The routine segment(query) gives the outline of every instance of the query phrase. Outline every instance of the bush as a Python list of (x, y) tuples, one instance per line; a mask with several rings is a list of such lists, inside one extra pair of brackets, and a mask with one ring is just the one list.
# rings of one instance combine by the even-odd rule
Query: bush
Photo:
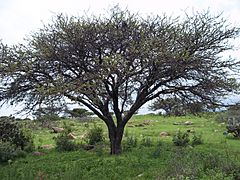
[(15, 149), (16, 147), (12, 144), (10, 142), (6, 142), (0, 141), (0, 162), (8, 162), (6, 161), (11, 160), (16, 156), (14, 155)]
[(203, 144), (203, 141), (202, 136), (203, 135), (199, 134), (194, 133), (191, 144), (194, 146), (197, 145)]
[(172, 140), (175, 145), (178, 146), (184, 146), (188, 145), (189, 141), (190, 141), (189, 136), (190, 135), (186, 132), (181, 132), (180, 130), (174, 135)]
[(162, 143), (163, 142), (159, 141), (158, 140), (157, 145), (152, 154), (153, 159), (154, 158), (156, 158), (160, 157), (160, 156), (162, 152)]
[(96, 143), (102, 142), (104, 141), (103, 130), (102, 128), (95, 125), (94, 126), (94, 127), (90, 129), (89, 130), (86, 136), (86, 140), (88, 144), (93, 145), (98, 144)]
[(147, 137), (143, 137), (140, 143), (141, 145), (147, 147), (151, 147), (153, 144), (151, 138)]
[(73, 151), (78, 149), (79, 147), (80, 146), (73, 141), (74, 140), (69, 139), (69, 137), (68, 137), (66, 132), (65, 132), (61, 134), (55, 138), (56, 145), (56, 149), (59, 151)]
[(14, 153), (14, 157), (19, 158), (25, 158), (27, 156), (27, 152), (20, 149), (16, 149)]
[(126, 141), (123, 142), (123, 149), (125, 150), (129, 150), (134, 147), (137, 147), (138, 141), (138, 139), (137, 138), (133, 136), (128, 136), (130, 137), (127, 137)]
[(25, 150), (26, 148), (30, 151), (32, 148), (33, 150), (33, 139), (31, 133), (31, 131), (27, 129), (20, 126), (19, 122), (15, 121), (13, 118), (3, 117), (4, 118), (0, 118), (0, 130), (1, 128), (0, 135), (0, 140), (4, 142), (9, 142), (17, 147), (21, 148), (21, 150)]

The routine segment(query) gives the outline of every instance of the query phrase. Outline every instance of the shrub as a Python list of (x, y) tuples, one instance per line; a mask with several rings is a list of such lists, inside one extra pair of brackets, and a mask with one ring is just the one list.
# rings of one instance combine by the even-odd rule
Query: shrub
[(25, 158), (27, 154), (26, 151), (24, 151), (18, 148), (18, 150), (17, 148), (14, 152), (14, 157), (19, 158)]
[(133, 136), (128, 136), (130, 137), (127, 137), (126, 141), (123, 142), (123, 149), (125, 150), (129, 150), (134, 147), (137, 147), (138, 141), (138, 139), (137, 138)]
[(103, 130), (102, 128), (95, 125), (94, 126), (94, 127), (90, 129), (89, 130), (86, 136), (86, 140), (88, 144), (93, 145), (98, 144), (96, 143), (102, 142), (104, 141)]
[(13, 118), (3, 117), (5, 118), (0, 118), (0, 130), (1, 128), (0, 135), (0, 140), (4, 142), (9, 142), (17, 147), (22, 148), (20, 149), (25, 150), (26, 148), (29, 150), (33, 149), (33, 139), (30, 130), (22, 127), (20, 126), (19, 122), (15, 121)]
[(74, 130), (73, 129), (70, 124), (67, 124), (64, 120), (63, 125), (64, 131), (69, 134), (70, 133)]
[(12, 144), (10, 142), (6, 142), (0, 141), (0, 162), (7, 162), (7, 161), (12, 159), (16, 156), (14, 155), (15, 149), (16, 147)]
[(181, 132), (179, 129), (175, 135), (174, 135), (172, 140), (175, 145), (178, 146), (184, 146), (188, 145), (189, 141), (190, 141), (189, 136), (190, 135), (186, 132)]
[(153, 144), (151, 138), (147, 137), (143, 137), (140, 143), (141, 145), (147, 147), (151, 147)]
[(202, 136), (203, 135), (194, 133), (193, 135), (191, 144), (194, 146), (195, 145), (203, 144), (203, 141)]
[(104, 145), (101, 143), (97, 143), (99, 144), (96, 144), (94, 148), (94, 152), (95, 152), (97, 156), (102, 156), (104, 153)]
[(157, 145), (152, 154), (153, 159), (154, 158), (156, 158), (160, 157), (162, 150), (162, 143), (163, 142), (159, 141), (158, 140)]
[(56, 149), (59, 151), (72, 151), (77, 150), (79, 146), (72, 140), (68, 137), (66, 132), (65, 132), (63, 133), (62, 133), (58, 136), (55, 138), (56, 145)]

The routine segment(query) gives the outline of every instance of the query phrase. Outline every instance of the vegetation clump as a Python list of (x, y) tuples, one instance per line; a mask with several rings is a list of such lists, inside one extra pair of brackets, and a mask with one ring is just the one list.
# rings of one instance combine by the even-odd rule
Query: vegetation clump
[(65, 132), (63, 133), (62, 133), (55, 138), (56, 145), (56, 149), (59, 151), (73, 151), (77, 150), (80, 146), (71, 139), (69, 138), (67, 133)]
[(190, 144), (194, 146), (197, 145), (203, 144), (203, 142), (202, 135), (200, 134), (196, 134), (198, 133), (194, 132), (192, 138), (190, 135), (188, 131), (184, 132), (183, 132), (179, 130), (178, 130), (173, 137), (172, 142), (173, 140), (174, 145), (179, 146), (186, 146)]
[(10, 142), (6, 142), (0, 141), (0, 162), (5, 162), (9, 160), (12, 160), (14, 157), (14, 153), (16, 149), (16, 147), (12, 144)]
[(20, 148), (21, 150), (25, 150), (29, 151), (33, 149), (33, 138), (31, 134), (30, 130), (27, 129), (21, 126), (20, 123), (13, 118), (7, 117), (1, 117), (0, 120), (0, 130), (1, 128), (0, 135), (0, 141), (4, 142), (8, 142), (15, 146), (17, 147), (15, 148)]
[(93, 145), (97, 144), (98, 143), (103, 142), (104, 140), (103, 128), (98, 126), (94, 124), (93, 128), (90, 128), (86, 136), (86, 140), (88, 144)]
[(183, 132), (179, 130), (178, 130), (175, 135), (174, 135), (172, 140), (175, 145), (178, 146), (184, 146), (188, 145), (189, 141), (190, 141), (189, 137), (189, 133), (187, 132)]

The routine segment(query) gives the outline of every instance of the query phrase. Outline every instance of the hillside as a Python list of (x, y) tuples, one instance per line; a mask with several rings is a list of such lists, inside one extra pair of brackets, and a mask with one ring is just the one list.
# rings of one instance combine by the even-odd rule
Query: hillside
[[(54, 148), (49, 150), (43, 149), (37, 149), (37, 151), (43, 153), (38, 155), (31, 153), (23, 158), (19, 158), (12, 162), (0, 164), (0, 179), (65, 179), (102, 179), (182, 179), (240, 179), (240, 143), (239, 139), (235, 139), (229, 135), (224, 137), (223, 133), (226, 129), (226, 125), (215, 121), (214, 116), (207, 116), (197, 117), (193, 116), (175, 117), (166, 117), (155, 115), (135, 115), (127, 126), (123, 141), (123, 146), (124, 150), (122, 154), (117, 156), (113, 156), (109, 155), (107, 132), (105, 125), (100, 120), (91, 121), (90, 123), (74, 120), (63, 120), (55, 123), (60, 127), (71, 127), (73, 135), (77, 137), (74, 141), (79, 143), (83, 143), (87, 132), (95, 125), (104, 129), (105, 142), (95, 145), (94, 149), (87, 151), (82, 148), (78, 150), (69, 152), (59, 152)], [(40, 127), (35, 123), (31, 122), (34, 135), (34, 143), (36, 147), (41, 147), (45, 145), (50, 145), (55, 146), (54, 138), (59, 134), (53, 133), (51, 129)], [(188, 132), (190, 142), (185, 146), (175, 146), (172, 140), (177, 131), (183, 132)], [(200, 138), (203, 142), (202, 144), (194, 145), (194, 137)]]

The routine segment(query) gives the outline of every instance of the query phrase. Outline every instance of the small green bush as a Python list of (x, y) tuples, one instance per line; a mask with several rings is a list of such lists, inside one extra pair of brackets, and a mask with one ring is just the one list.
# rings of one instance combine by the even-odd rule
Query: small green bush
[(17, 148), (14, 152), (14, 157), (19, 158), (25, 158), (27, 156), (27, 152), (22, 150), (18, 148), (18, 150)]
[(101, 127), (97, 127), (99, 126), (94, 125), (94, 127), (90, 129), (89, 130), (86, 136), (86, 140), (88, 144), (93, 145), (98, 144), (96, 143), (102, 142), (104, 141), (103, 130), (103, 128)]
[(22, 150), (26, 150), (26, 147), (29, 151), (33, 149), (33, 138), (30, 130), (21, 126), (19, 122), (15, 121), (14, 118), (5, 117), (1, 117), (3, 118), (0, 118), (0, 130), (1, 128), (0, 135), (0, 140), (4, 142), (9, 142), (17, 147), (21, 148)]
[(6, 161), (11, 160), (16, 156), (14, 155), (15, 149), (16, 147), (12, 144), (10, 142), (6, 142), (0, 141), (0, 162), (8, 162)]
[(175, 135), (174, 135), (172, 140), (175, 145), (178, 146), (184, 146), (188, 145), (190, 140), (189, 137), (189, 133), (185, 132), (181, 132), (179, 129)]
[(137, 147), (138, 143), (138, 139), (134, 136), (128, 136), (126, 140), (124, 141), (123, 142), (123, 149), (126, 150), (130, 150), (132, 148)]
[(203, 144), (203, 141), (202, 136), (203, 135), (194, 133), (192, 138), (192, 142), (191, 143), (193, 146)]
[(152, 154), (152, 157), (155, 158), (159, 158), (162, 152), (162, 143), (163, 142), (159, 141), (158, 140), (157, 145)]
[(61, 133), (60, 135), (55, 138), (56, 145), (56, 149), (59, 151), (74, 151), (78, 149), (79, 147), (79, 145), (77, 144), (67, 136), (67, 133)]
[(64, 130), (66, 133), (70, 133), (74, 130), (73, 129), (70, 124), (67, 124), (64, 120), (63, 125)]
[(151, 147), (153, 144), (151, 138), (147, 137), (143, 137), (141, 140), (140, 144), (145, 147)]

